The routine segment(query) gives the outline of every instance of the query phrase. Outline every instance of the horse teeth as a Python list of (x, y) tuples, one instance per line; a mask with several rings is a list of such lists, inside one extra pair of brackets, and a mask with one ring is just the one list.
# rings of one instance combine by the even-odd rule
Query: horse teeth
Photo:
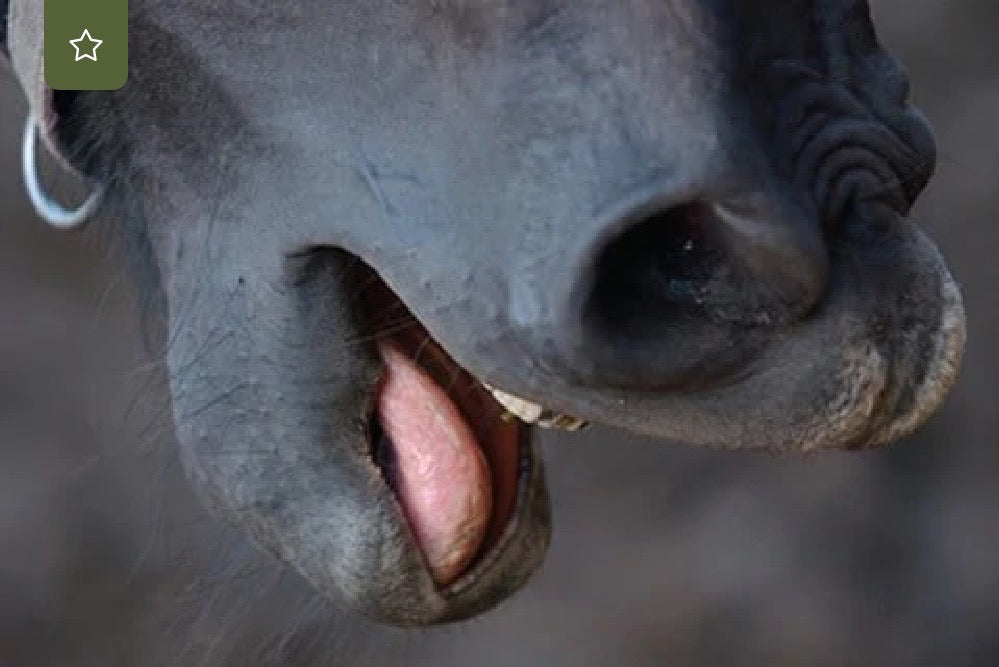
[(588, 422), (563, 413), (559, 413), (527, 400), (487, 385), (482, 384), (505, 410), (503, 417), (506, 420), (515, 417), (528, 424), (533, 424), (543, 428), (551, 428), (569, 431), (578, 431), (588, 426)]
[(535, 423), (540, 419), (545, 411), (543, 407), (537, 404), (495, 388), (488, 385), (484, 385), (500, 405), (504, 407), (508, 413), (527, 423)]
[(556, 413), (552, 411), (546, 410), (537, 422), (540, 427), (547, 428), (553, 428), (573, 432), (582, 430), (589, 427), (589, 422), (579, 418), (563, 413)]

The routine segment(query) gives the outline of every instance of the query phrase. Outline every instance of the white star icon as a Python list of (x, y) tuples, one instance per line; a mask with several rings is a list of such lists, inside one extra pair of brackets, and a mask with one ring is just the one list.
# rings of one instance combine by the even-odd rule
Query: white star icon
[[(80, 37), (69, 41), (76, 51), (75, 62), (85, 59), (89, 59), (97, 63), (96, 49), (103, 43), (103, 40), (96, 39), (91, 36), (88, 29), (85, 28)], [(81, 42), (86, 42), (85, 47), (81, 50)]]

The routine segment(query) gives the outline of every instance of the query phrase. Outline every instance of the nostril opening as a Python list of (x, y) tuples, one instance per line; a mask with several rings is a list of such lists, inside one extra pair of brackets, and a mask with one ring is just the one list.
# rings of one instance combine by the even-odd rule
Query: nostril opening
[(616, 334), (638, 339), (661, 334), (664, 325), (677, 324), (678, 320), (705, 314), (705, 304), (710, 282), (724, 266), (725, 253), (709, 205), (699, 202), (691, 202), (658, 211), (641, 219), (607, 244), (596, 261), (592, 288), (585, 306), (585, 315), (590, 324), (603, 334)]
[(828, 253), (817, 222), (791, 198), (774, 192), (743, 191), (716, 198), (700, 198), (666, 208), (659, 206), (613, 220), (611, 226), (595, 240), (561, 312), (567, 335), (555, 341), (574, 373), (584, 382), (662, 390), (691, 390), (727, 381), (776, 333), (807, 317), (823, 295), (828, 273)]

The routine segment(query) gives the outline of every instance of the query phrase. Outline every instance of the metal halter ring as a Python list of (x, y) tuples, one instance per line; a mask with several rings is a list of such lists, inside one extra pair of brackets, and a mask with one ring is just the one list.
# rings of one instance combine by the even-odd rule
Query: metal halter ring
[(46, 194), (41, 184), (37, 168), (36, 158), (39, 130), (37, 121), (33, 114), (29, 114), (26, 122), (22, 147), (22, 161), (23, 177), (29, 198), (38, 216), (54, 227), (61, 229), (68, 229), (79, 227), (96, 213), (104, 193), (104, 187), (99, 187), (93, 191), (82, 205), (75, 209), (67, 209)]

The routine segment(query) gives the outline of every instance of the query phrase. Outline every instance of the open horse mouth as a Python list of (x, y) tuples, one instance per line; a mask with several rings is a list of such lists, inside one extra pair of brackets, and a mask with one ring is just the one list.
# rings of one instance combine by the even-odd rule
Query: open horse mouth
[(376, 333), (378, 350), (383, 363), (383, 374), (375, 390), (370, 426), (372, 456), (397, 500), (436, 584), (442, 587), (460, 588), (462, 583), (488, 567), (489, 556), (517, 531), (520, 516), (527, 510), (526, 492), (531, 482), (531, 425), (577, 431), (587, 425), (581, 420), (549, 410), (485, 384), (455, 362), (383, 281), (373, 275), (364, 295), (368, 324)]

